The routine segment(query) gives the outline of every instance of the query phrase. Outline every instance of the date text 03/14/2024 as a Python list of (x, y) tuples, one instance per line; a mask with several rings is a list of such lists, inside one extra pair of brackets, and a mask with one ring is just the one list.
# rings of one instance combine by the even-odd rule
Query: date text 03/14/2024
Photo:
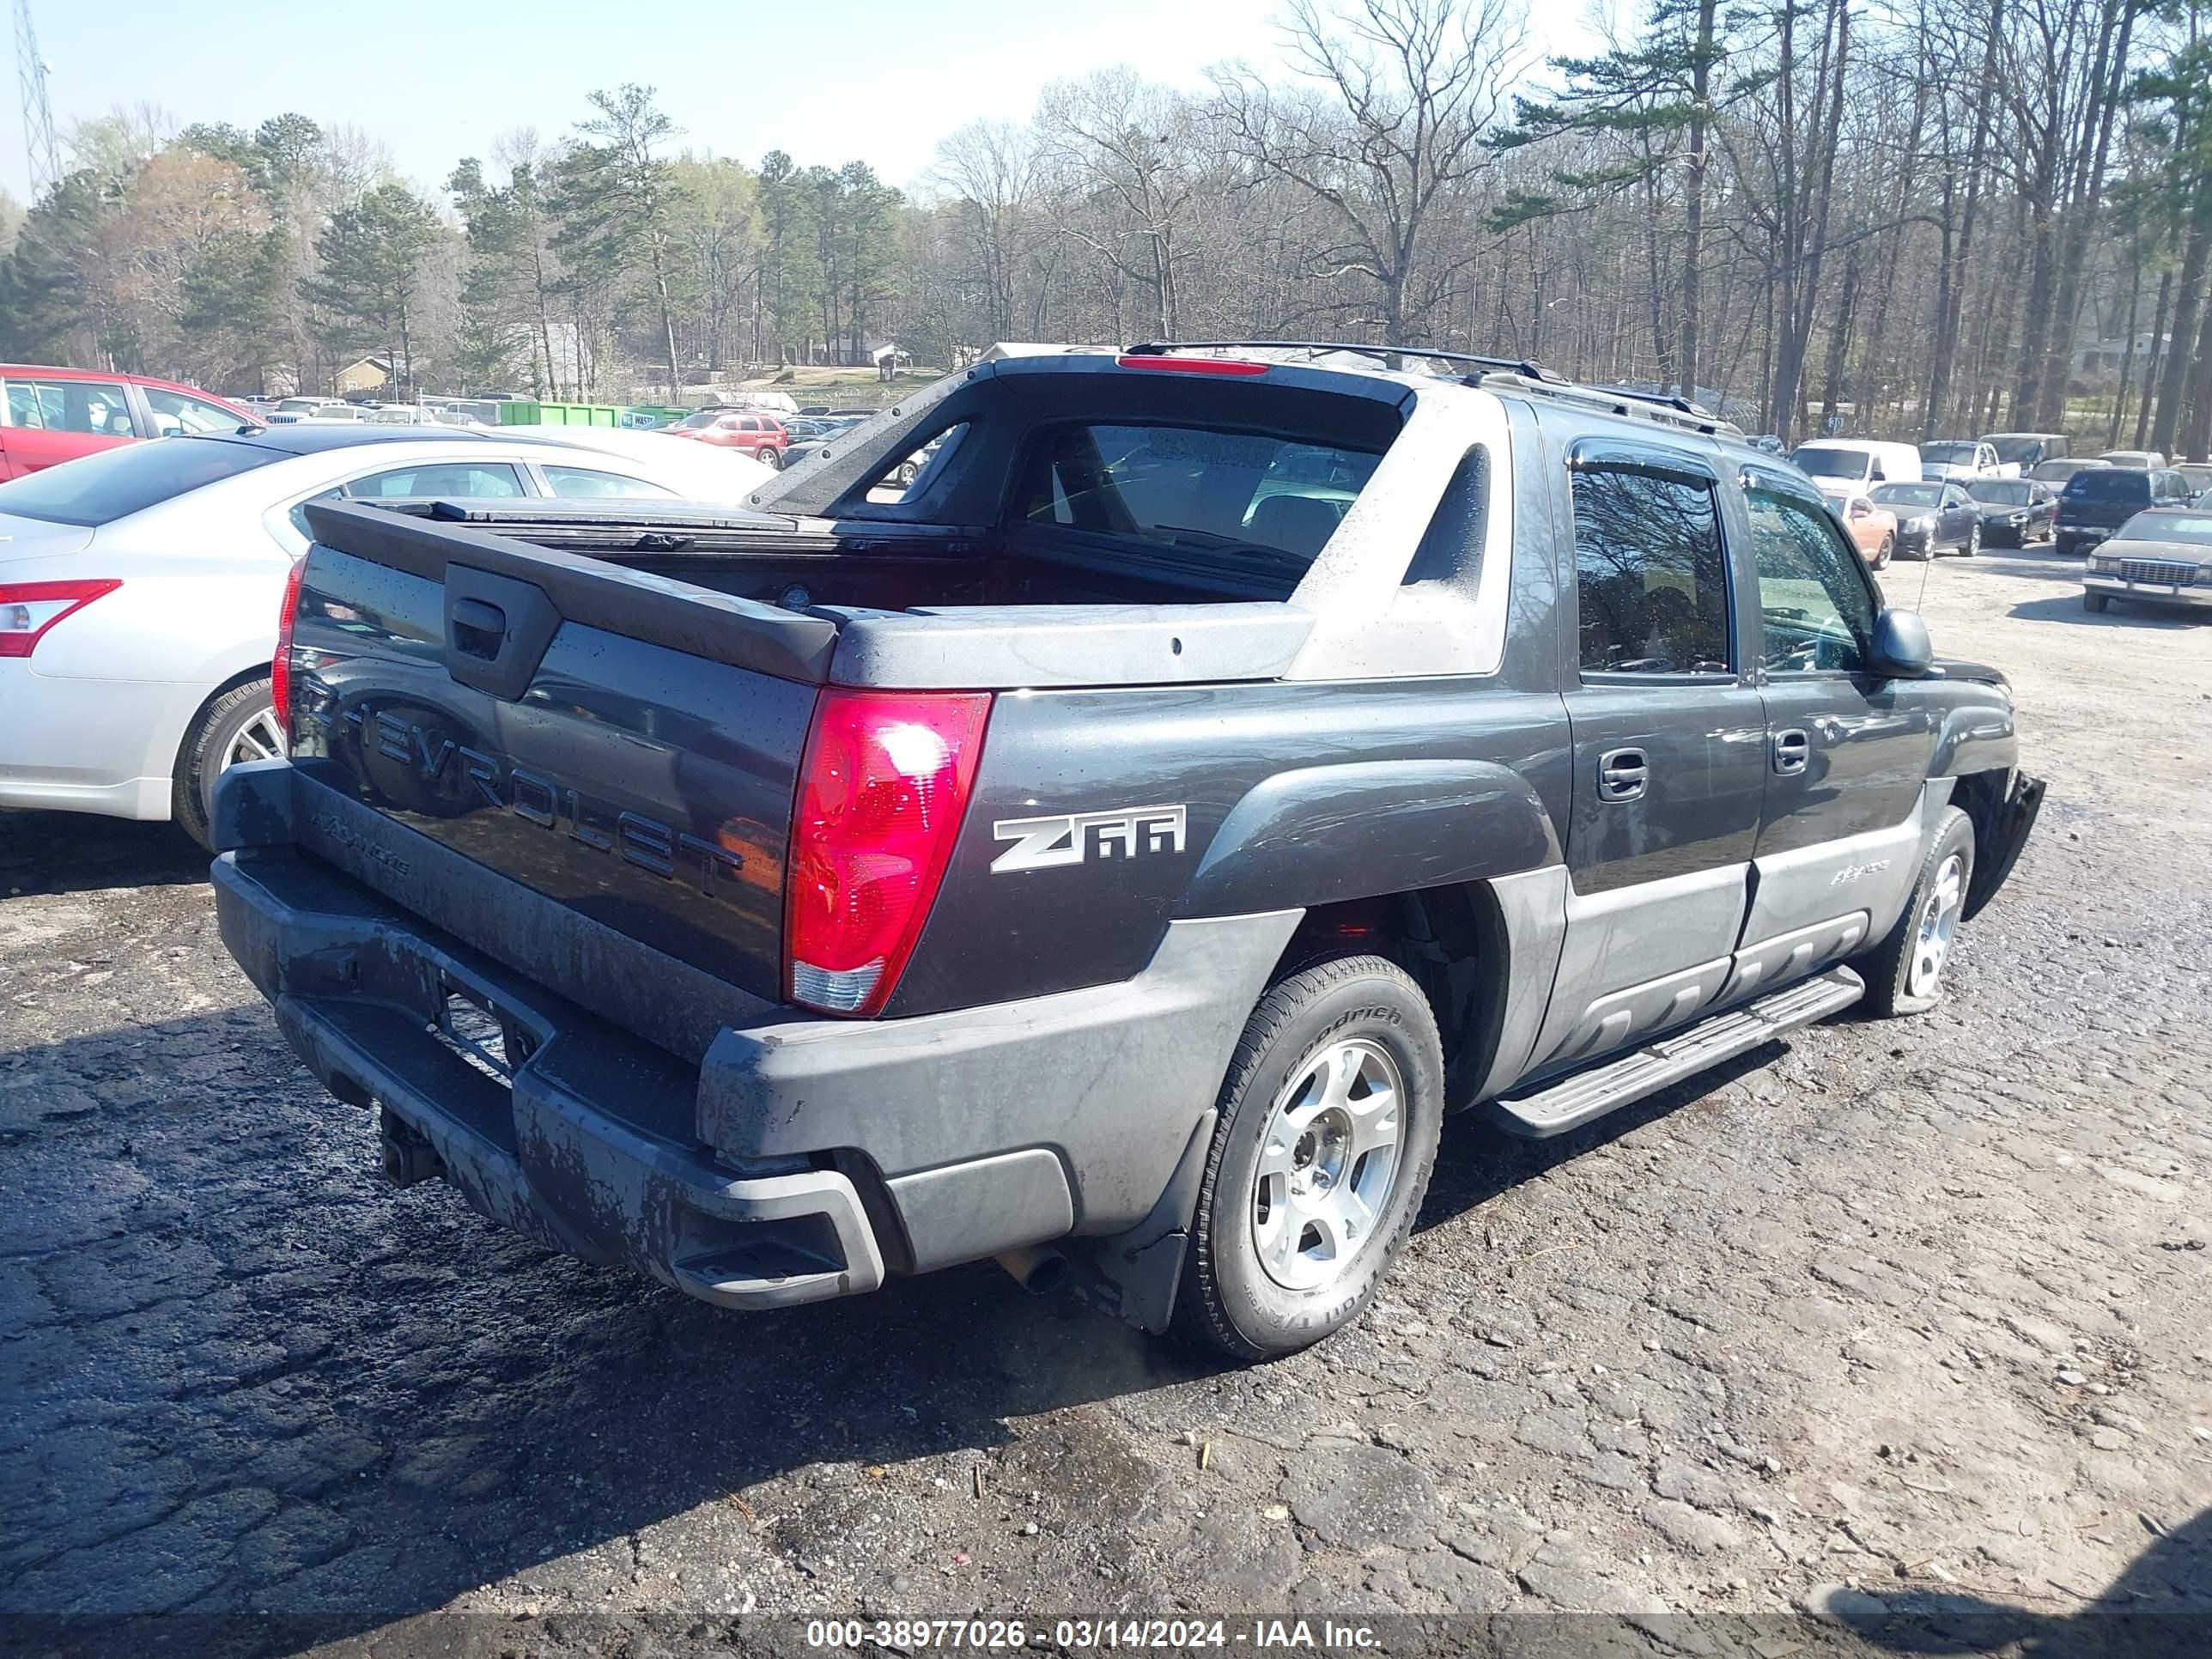
[(911, 1651), (921, 1649), (1013, 1650), (1048, 1644), (1065, 1651), (1102, 1650), (1218, 1650), (1240, 1646), (1257, 1650), (1366, 1650), (1377, 1645), (1372, 1627), (1323, 1620), (1256, 1619), (1240, 1625), (1223, 1620), (1063, 1619), (1051, 1622), (1006, 1620), (915, 1619), (885, 1620), (809, 1620), (805, 1635), (809, 1647), (835, 1650), (878, 1646)]

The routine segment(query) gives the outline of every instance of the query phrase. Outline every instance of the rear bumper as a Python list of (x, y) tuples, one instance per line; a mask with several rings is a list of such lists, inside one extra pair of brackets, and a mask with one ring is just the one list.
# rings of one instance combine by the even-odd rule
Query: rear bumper
[[(273, 1006), (281, 1030), (309, 1068), (341, 1100), (381, 1106), (430, 1145), (448, 1178), (477, 1209), (499, 1223), (590, 1262), (623, 1263), (706, 1301), (738, 1309), (763, 1309), (875, 1289), (885, 1276), (884, 1259), (855, 1184), (846, 1173), (793, 1159), (752, 1170), (724, 1166), (688, 1134), (691, 1094), (680, 1064), (407, 919), (319, 865), (287, 851), (224, 854), (213, 869), (219, 925), (226, 946)], [(433, 1031), (456, 994), (495, 1012), (509, 1056), (530, 1049), (504, 1083)]]
[[(501, 939), (457, 939), (377, 891), (431, 856), (426, 838), (365, 811), (330, 823), (338, 798), (276, 763), (232, 769), (218, 787), (216, 836), (229, 852), (214, 869), (222, 935), (312, 1071), (342, 1100), (378, 1103), (431, 1144), (448, 1178), (493, 1218), (586, 1260), (623, 1262), (702, 1299), (743, 1309), (815, 1300), (875, 1288), (889, 1273), (924, 1271), (1069, 1237), (1158, 1243), (1187, 1221), (1174, 1202), (1196, 1132), (1209, 1116), (1239, 1033), (1300, 917), (1299, 911), (1170, 923), (1149, 966), (1119, 983), (910, 1019), (841, 1022), (763, 1005), (691, 1048), (669, 1036), (647, 1042), (611, 981), (672, 1000), (679, 963), (592, 934), (566, 940), (576, 960), (601, 963), (598, 978), (550, 990), (523, 955), (501, 960)], [(457, 930), (505, 913), (515, 939), (553, 937), (532, 910), (550, 902), (489, 869), (470, 866), (468, 902), (429, 908)], [(492, 1011), (509, 1034), (505, 1079), (472, 1064), (434, 1028), (453, 994)]]

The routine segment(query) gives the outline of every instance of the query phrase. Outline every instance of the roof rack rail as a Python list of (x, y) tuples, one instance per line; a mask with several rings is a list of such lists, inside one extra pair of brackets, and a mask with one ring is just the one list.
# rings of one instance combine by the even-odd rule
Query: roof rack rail
[(1412, 344), (1391, 346), (1364, 343), (1267, 339), (1145, 342), (1127, 347), (1123, 356), (1158, 356), (1180, 350), (1242, 349), (1350, 353), (1375, 358), (1395, 370), (1401, 359), (1425, 359), (1473, 365), (1483, 370), (1504, 370), (1539, 382), (1566, 384), (1558, 374), (1531, 361), (1479, 355)]
[(1534, 382), (1510, 374), (1495, 373), (1480, 378), (1479, 384), (1504, 384), (1518, 391), (1538, 393), (1602, 412), (1639, 418), (1694, 431), (1705, 435), (1742, 436), (1740, 427), (1674, 394), (1645, 393), (1619, 388), (1553, 380)]
[(1395, 371), (1406, 359), (1428, 359), (1473, 367), (1467, 385), (1507, 385), (1517, 390), (1546, 394), (1591, 409), (1626, 416), (1638, 416), (1711, 435), (1742, 435), (1735, 424), (1679, 396), (1574, 382), (1533, 362), (1411, 345), (1387, 346), (1366, 343), (1260, 339), (1146, 342), (1127, 347), (1123, 356), (1162, 356), (1179, 350), (1261, 349), (1350, 353), (1374, 359)]

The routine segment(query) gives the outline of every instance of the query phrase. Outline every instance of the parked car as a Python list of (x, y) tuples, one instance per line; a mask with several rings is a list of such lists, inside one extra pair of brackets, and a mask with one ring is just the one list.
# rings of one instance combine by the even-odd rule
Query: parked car
[[(309, 1067), (342, 1099), (376, 1103), (392, 1179), (447, 1178), (508, 1227), (735, 1310), (811, 1302), (993, 1256), (1033, 1288), (1059, 1279), (1127, 1320), (1255, 1359), (1306, 1347), (1360, 1315), (1419, 1212), (1447, 1107), (1477, 1106), (1522, 1134), (1555, 1135), (1844, 1006), (1909, 1013), (1938, 1002), (1957, 932), (2005, 878), (2038, 809), (2001, 674), (1935, 658), (1919, 620), (1892, 608), (1803, 476), (1702, 417), (1616, 411), (1587, 388), (1255, 348), (1004, 358), (920, 391), (845, 452), (777, 478), (754, 526), (652, 508), (557, 533), (494, 509), (480, 530), (324, 503), (285, 629), (290, 763), (233, 769), (218, 791), (220, 933)], [(940, 437), (939, 457), (896, 505), (872, 498), (892, 470)]]
[(2016, 477), (2021, 471), (2017, 463), (2002, 463), (1993, 445), (1980, 441), (1936, 441), (1918, 446), (1923, 478), (1951, 479), (1964, 483), (1979, 478)]
[(2033, 469), (2043, 464), (2066, 459), (2070, 456), (2070, 441), (2065, 434), (2056, 433), (2000, 433), (1986, 434), (1978, 441), (1990, 445), (2000, 462), (2020, 469), (2017, 472), (2005, 476), (2028, 476)]
[(661, 430), (666, 433), (743, 453), (773, 468), (781, 468), (791, 440), (778, 416), (756, 411), (712, 408), (702, 410)]
[(448, 428), (306, 423), (114, 448), (0, 485), (0, 806), (63, 808), (139, 819), (173, 819), (204, 842), (214, 781), (227, 764), (278, 752), (270, 676), (277, 610), (289, 566), (307, 547), (303, 507), (308, 501), (435, 496), (501, 499), (633, 497), (673, 500), (696, 482), (703, 454), (664, 440), (681, 464), (665, 467), (574, 445)]
[(2161, 452), (2144, 450), (2114, 450), (2103, 453), (2099, 459), (2112, 467), (2148, 471), (2164, 469), (2168, 464), (2166, 457)]
[(2054, 527), (2054, 546), (2060, 554), (2072, 554), (2106, 540), (2138, 512), (2152, 507), (2187, 505), (2193, 498), (2183, 475), (2168, 468), (2151, 471), (2117, 465), (2083, 471), (2068, 481), (2061, 490)]
[(2173, 469), (2181, 473), (2193, 492), (2201, 493), (2212, 489), (2212, 463), (2176, 463)]
[(1898, 520), (1890, 508), (1876, 502), (1862, 491), (1845, 491), (1826, 497), (1839, 515), (1854, 544), (1875, 571), (1888, 567), (1898, 546)]
[(62, 368), (0, 364), (0, 482), (135, 440), (186, 433), (229, 432), (260, 422), (261, 416), (195, 388), (162, 380)]
[(2094, 458), (2046, 459), (2030, 468), (2023, 476), (2050, 485), (2055, 489), (2062, 486), (2076, 473), (2087, 470), (2109, 467), (2110, 463)]
[(2057, 495), (2048, 485), (2029, 479), (1978, 479), (1965, 487), (1977, 505), (1981, 517), (1981, 539), (1985, 544), (2026, 547), (2037, 539), (2050, 539), (2057, 509)]
[(2134, 514), (2110, 538), (2090, 550), (2083, 570), (2085, 609), (2103, 613), (2113, 599), (2137, 599), (2212, 610), (2212, 513), (2192, 507), (2156, 507)]
[(1802, 444), (1791, 453), (1790, 459), (1825, 489), (1831, 483), (1864, 491), (1883, 482), (1917, 482), (1923, 477), (1918, 451), (1910, 444), (1876, 441), (1820, 441)]
[(1924, 560), (1938, 556), (1948, 548), (1971, 557), (1979, 551), (1982, 522), (1978, 508), (1961, 484), (1941, 480), (1917, 483), (1881, 484), (1870, 492), (1873, 501), (1894, 513), (1898, 525), (1897, 553), (1901, 556)]

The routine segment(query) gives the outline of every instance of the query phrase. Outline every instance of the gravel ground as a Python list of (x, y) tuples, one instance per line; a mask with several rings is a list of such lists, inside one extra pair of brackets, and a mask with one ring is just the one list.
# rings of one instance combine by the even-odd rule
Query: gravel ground
[[(23, 1625), (22, 1614), (250, 1614), (264, 1650), (337, 1637), (347, 1651), (660, 1651), (737, 1613), (1455, 1613), (1572, 1650), (1779, 1654), (1858, 1640), (1792, 1618), (1811, 1602), (1889, 1649), (1984, 1603), (2019, 1611), (1983, 1634), (1997, 1652), (2052, 1651), (2105, 1613), (2197, 1613), (2181, 1638), (2212, 1644), (2212, 865), (2203, 787), (2212, 746), (2212, 627), (2143, 611), (2083, 614), (2074, 563), (2037, 552), (1893, 570), (1892, 596), (1924, 606), (1942, 650), (1998, 662), (2014, 676), (2029, 764), (2052, 780), (2041, 827), (2003, 897), (1969, 930), (1946, 1006), (1916, 1022), (1834, 1022), (1563, 1142), (1530, 1147), (1462, 1121), (1449, 1132), (1423, 1224), (1364, 1327), (1301, 1358), (1249, 1370), (1209, 1367), (978, 1267), (853, 1301), (745, 1319), (532, 1249), (490, 1228), (439, 1182), (394, 1194), (377, 1176), (371, 1120), (322, 1096), (219, 946), (200, 860), (167, 827), (0, 812), (0, 1613), (63, 1652), (89, 1626)], [(1534, 1617), (1558, 1608), (1629, 1615), (1607, 1625)]]

